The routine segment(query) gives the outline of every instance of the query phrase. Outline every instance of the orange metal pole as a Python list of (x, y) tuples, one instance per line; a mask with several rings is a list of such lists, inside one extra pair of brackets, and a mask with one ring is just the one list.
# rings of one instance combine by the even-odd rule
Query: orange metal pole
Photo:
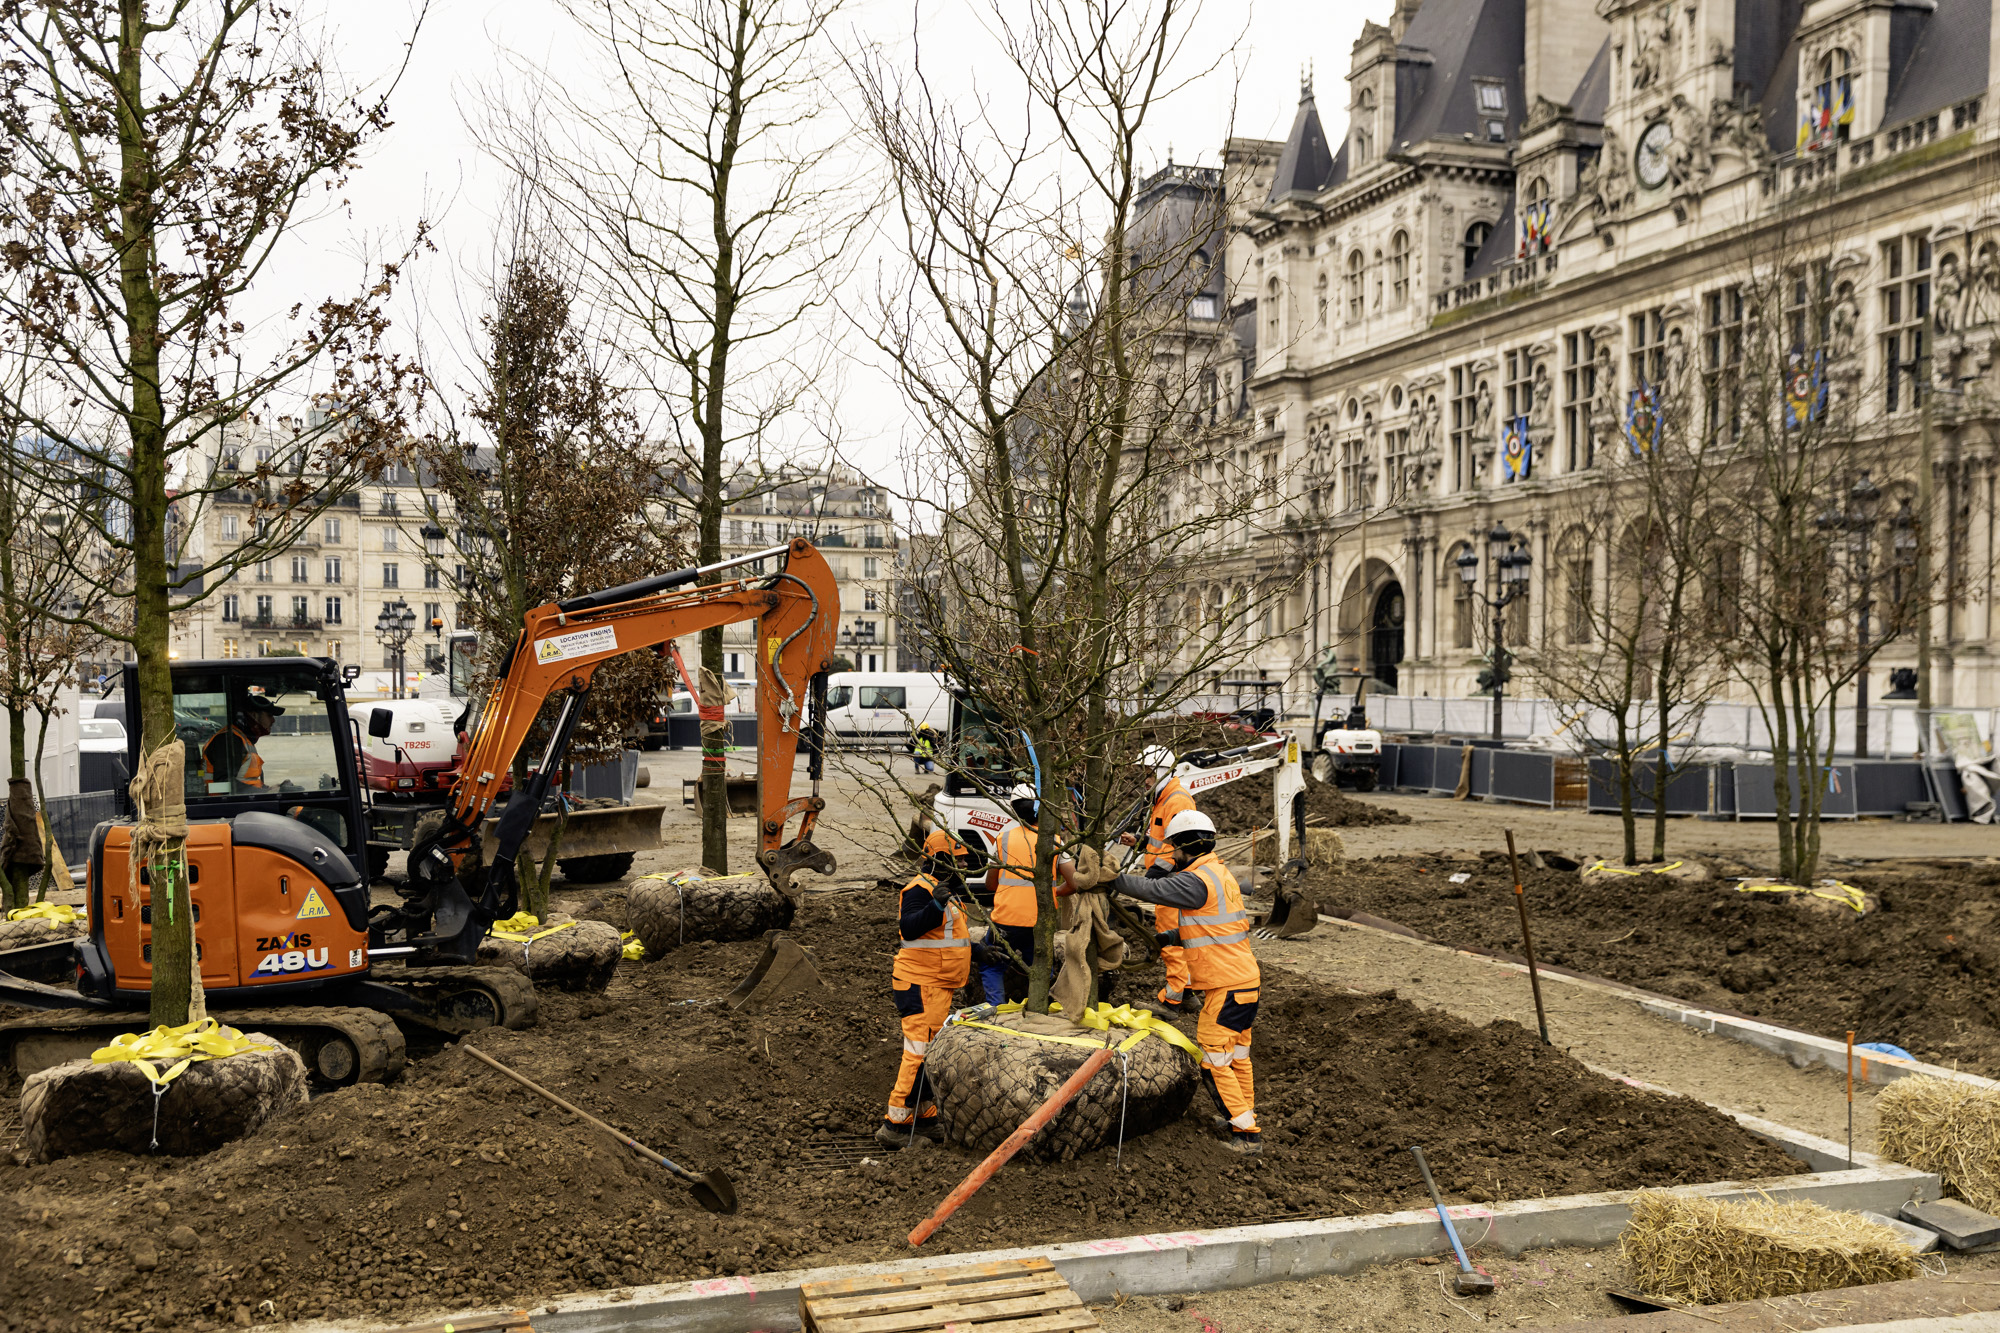
[(932, 1234), (1071, 1100), (1110, 1060), (1114, 1050), (1108, 1046), (1099, 1049), (1016, 1130), (967, 1176), (965, 1180), (944, 1199), (935, 1212), (909, 1234), (908, 1243), (913, 1247), (921, 1245)]

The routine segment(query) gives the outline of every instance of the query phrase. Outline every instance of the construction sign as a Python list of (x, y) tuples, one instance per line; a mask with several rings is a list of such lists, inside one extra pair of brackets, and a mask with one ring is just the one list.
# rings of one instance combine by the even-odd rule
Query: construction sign
[(295, 919), (302, 920), (314, 918), (324, 918), (330, 916), (329, 912), (315, 887), (309, 890), (305, 900)]

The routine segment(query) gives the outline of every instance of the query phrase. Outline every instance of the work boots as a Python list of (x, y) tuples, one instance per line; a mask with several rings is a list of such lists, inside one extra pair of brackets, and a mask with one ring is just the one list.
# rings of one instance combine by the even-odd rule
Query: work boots
[(933, 1143), (943, 1143), (945, 1136), (940, 1119), (934, 1114), (899, 1123), (885, 1119), (879, 1124), (874, 1136), (875, 1140), (884, 1147), (899, 1151), (909, 1145), (913, 1135)]
[(1224, 1145), (1233, 1153), (1243, 1156), (1255, 1157), (1261, 1155), (1261, 1136), (1258, 1132), (1233, 1131)]

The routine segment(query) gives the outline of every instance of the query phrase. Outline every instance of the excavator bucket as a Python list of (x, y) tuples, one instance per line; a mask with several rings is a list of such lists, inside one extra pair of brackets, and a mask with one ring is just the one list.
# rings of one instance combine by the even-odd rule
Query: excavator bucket
[(824, 986), (810, 955), (783, 931), (766, 932), (764, 952), (747, 976), (726, 998), (729, 1008), (754, 1011), (782, 996)]
[(800, 894), (792, 888), (791, 878), (799, 869), (809, 869), (821, 875), (832, 875), (836, 869), (836, 861), (832, 854), (818, 848), (807, 839), (799, 838), (778, 848), (758, 852), (758, 863), (778, 891), (797, 902)]
[(1283, 865), (1277, 874), (1273, 909), (1256, 923), (1251, 933), (1255, 938), (1272, 939), (1292, 938), (1306, 934), (1318, 924), (1318, 905), (1306, 885), (1307, 864), (1303, 858), (1294, 858)]

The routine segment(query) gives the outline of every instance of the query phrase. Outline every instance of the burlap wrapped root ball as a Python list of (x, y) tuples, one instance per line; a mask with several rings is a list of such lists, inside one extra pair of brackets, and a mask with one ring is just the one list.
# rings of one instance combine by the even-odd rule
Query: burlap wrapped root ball
[[(0, 951), (10, 950), (82, 938), (87, 932), (88, 918), (79, 914), (69, 921), (59, 920), (52, 916), (35, 916), (14, 920), (0, 920)], [(76, 967), (73, 956), (66, 952), (40, 964), (13, 963), (8, 969), (27, 979), (55, 983), (74, 980)]]
[(2000, 1091), (1927, 1076), (1907, 1076), (1888, 1084), (1876, 1098), (1878, 1152), (1894, 1161), (1941, 1176), (1947, 1193), (1987, 1213), (2000, 1212)]
[[(962, 1024), (949, 1025), (932, 1041), (924, 1065), (948, 1140), (973, 1151), (988, 1152), (1008, 1137), (1093, 1054), (1089, 1047), (1036, 1039), (1031, 1031), (1101, 1042), (1105, 1034), (1077, 1027), (1057, 1017), (1021, 1013), (997, 1016), (991, 1023), (1016, 1031), (998, 1032)], [(1021, 1150), (1024, 1156), (1041, 1161), (1066, 1161), (1118, 1141), (1123, 1098), (1123, 1133), (1127, 1141), (1173, 1122), (1185, 1113), (1199, 1084), (1196, 1060), (1157, 1035), (1137, 1042), (1125, 1056), (1116, 1056)], [(1114, 1043), (1121, 1044), (1131, 1033), (1113, 1028)]]
[(736, 941), (760, 938), (766, 931), (786, 928), (792, 921), (796, 904), (759, 875), (708, 879), (679, 877), (672, 881), (647, 878), (633, 884), (626, 895), (629, 925), (645, 947), (648, 958), (657, 958), (690, 941)]
[[(248, 1033), (258, 1049), (194, 1063), (170, 1081), (155, 1105), (154, 1085), (132, 1061), (97, 1063), (85, 1059), (47, 1068), (27, 1077), (21, 1095), (25, 1147), (32, 1160), (41, 1162), (101, 1150), (194, 1157), (254, 1132), (272, 1117), (307, 1102), (307, 1071), (301, 1056), (262, 1033)], [(156, 1108), (158, 1149), (153, 1148)]]
[(1812, 1202), (1725, 1201), (1646, 1190), (1632, 1198), (1629, 1222), (1620, 1239), (1620, 1254), (1637, 1290), (1699, 1304), (1742, 1301), (1914, 1278), (1920, 1273), (1915, 1252), (1886, 1226)]
[(551, 913), (547, 920), (532, 929), (504, 933), (530, 937), (525, 939), (505, 938), (490, 934), (481, 940), (476, 961), (484, 965), (507, 966), (526, 975), (538, 986), (551, 986), (564, 991), (604, 991), (624, 953), (618, 928), (602, 921), (576, 919), (562, 913)]

